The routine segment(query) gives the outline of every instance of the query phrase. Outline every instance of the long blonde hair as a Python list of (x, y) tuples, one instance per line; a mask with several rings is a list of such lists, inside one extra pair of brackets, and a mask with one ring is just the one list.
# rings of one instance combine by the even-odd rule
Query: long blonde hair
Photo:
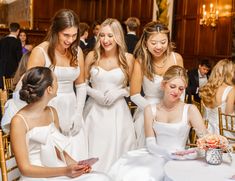
[(212, 70), (211, 74), (208, 81), (206, 85), (205, 85), (199, 90), (200, 96), (204, 104), (208, 107), (213, 108), (215, 105), (216, 107), (216, 99), (215, 99), (218, 88), (224, 83), (228, 85), (232, 85), (232, 80), (234, 73), (235, 69), (234, 64), (233, 62), (227, 59), (222, 59), (216, 64)]
[(156, 74), (156, 72), (155, 72), (151, 53), (148, 51), (147, 46), (147, 42), (150, 36), (156, 33), (162, 33), (167, 35), (168, 41), (168, 47), (166, 52), (165, 53), (167, 57), (169, 57), (175, 46), (174, 45), (171, 41), (170, 43), (170, 32), (166, 25), (163, 24), (157, 21), (153, 21), (151, 22), (146, 24), (144, 28), (143, 32), (139, 41), (138, 42), (134, 51), (134, 54), (135, 58), (139, 60), (142, 65), (142, 69), (144, 74), (145, 75), (151, 80), (153, 80), (154, 74)]
[[(108, 17), (101, 25), (101, 29), (107, 26), (109, 26), (113, 32), (114, 38), (114, 39), (117, 44), (118, 57), (119, 65), (125, 76), (124, 86), (125, 85), (126, 85), (128, 81), (130, 75), (129, 74), (129, 68), (125, 54), (127, 52), (126, 50), (126, 46), (124, 42), (125, 42), (123, 30), (121, 25), (119, 21), (115, 19), (109, 18)], [(100, 43), (100, 32), (98, 35), (97, 42), (94, 49), (94, 62), (90, 65), (99, 65), (99, 62), (103, 53), (104, 53), (104, 50)]]

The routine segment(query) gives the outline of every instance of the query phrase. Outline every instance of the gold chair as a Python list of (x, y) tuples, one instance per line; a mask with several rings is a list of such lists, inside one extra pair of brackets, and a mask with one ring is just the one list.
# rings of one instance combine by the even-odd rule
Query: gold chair
[(132, 115), (133, 115), (138, 106), (134, 105), (131, 101), (128, 101), (128, 106), (130, 110)]
[(1, 111), (2, 115), (3, 115), (5, 111), (4, 110), (4, 106), (7, 100), (7, 91), (5, 90), (0, 89), (0, 99)]
[(197, 107), (203, 117), (204, 111), (204, 107), (202, 101), (199, 102), (195, 101), (193, 94), (191, 97), (192, 103), (193, 104)]
[(5, 78), (5, 76), (3, 76), (3, 86), (4, 90), (6, 90), (8, 94), (8, 97), (11, 95), (14, 89), (13, 82), (13, 78)]
[(11, 149), (10, 142), (10, 136), (9, 134), (3, 135), (3, 133), (1, 129), (0, 132), (0, 155), (1, 173), (2, 181), (14, 181), (19, 180), (20, 176), (20, 173), (17, 166), (16, 161)]
[[(221, 109), (222, 108), (218, 108), (219, 123), (219, 127), (220, 135), (224, 136), (230, 141), (235, 142), (235, 119), (235, 115), (231, 115), (223, 113)], [(231, 133), (231, 136), (228, 136), (226, 133)], [(232, 135), (233, 135), (234, 135), (233, 138)]]

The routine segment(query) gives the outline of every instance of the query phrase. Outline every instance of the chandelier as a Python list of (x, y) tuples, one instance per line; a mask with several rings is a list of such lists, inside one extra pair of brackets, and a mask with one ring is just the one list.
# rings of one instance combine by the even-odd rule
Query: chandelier
[(204, 3), (202, 6), (202, 16), (200, 20), (200, 25), (207, 26), (216, 27), (219, 15), (219, 11), (215, 8), (214, 7), (213, 3), (210, 3), (210, 7), (209, 11), (206, 10), (206, 6)]

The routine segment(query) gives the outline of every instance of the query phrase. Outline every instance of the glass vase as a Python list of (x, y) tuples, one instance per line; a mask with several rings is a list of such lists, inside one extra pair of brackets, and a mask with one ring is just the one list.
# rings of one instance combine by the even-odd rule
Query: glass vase
[(210, 148), (206, 151), (205, 156), (206, 162), (209, 164), (216, 165), (220, 165), (222, 162), (222, 157), (223, 151), (220, 149)]

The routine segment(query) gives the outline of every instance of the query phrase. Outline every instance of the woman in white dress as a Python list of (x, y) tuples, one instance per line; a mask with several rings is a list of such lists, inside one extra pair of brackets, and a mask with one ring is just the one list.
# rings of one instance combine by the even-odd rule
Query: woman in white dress
[(84, 110), (84, 117), (86, 128), (88, 135), (88, 150), (90, 157), (99, 157), (99, 162), (94, 166), (94, 170), (102, 171), (106, 172), (115, 161), (124, 153), (135, 148), (135, 140), (133, 120), (129, 109), (125, 101), (124, 96), (129, 96), (129, 92), (127, 88), (127, 84), (130, 78), (132, 72), (133, 62), (134, 60), (132, 55), (126, 52), (124, 37), (121, 25), (116, 19), (106, 19), (102, 24), (98, 36), (97, 43), (93, 51), (88, 54), (85, 61), (85, 68), (86, 78), (92, 86), (87, 86), (87, 93), (90, 97), (86, 103)]
[[(173, 65), (179, 65), (183, 67), (183, 61), (181, 55), (172, 51), (173, 45), (170, 41), (170, 33), (168, 29), (165, 25), (158, 22), (149, 22), (144, 28), (143, 33), (139, 41), (136, 46), (134, 54), (137, 60), (134, 65), (133, 74), (130, 89), (131, 99), (138, 107), (134, 115), (135, 128), (137, 139), (137, 147), (141, 148), (145, 146), (144, 123), (144, 115), (143, 110), (148, 104), (159, 103), (162, 96), (162, 92), (160, 86), (162, 80), (162, 76), (169, 67)], [(145, 95), (143, 98), (140, 93), (142, 86)]]
[(208, 133), (205, 127), (199, 110), (193, 105), (186, 104), (180, 100), (180, 97), (184, 91), (187, 85), (187, 74), (184, 68), (175, 65), (169, 68), (164, 75), (161, 85), (163, 92), (163, 97), (160, 101), (160, 103), (148, 105), (144, 111), (145, 127), (146, 143), (147, 149), (143, 148), (138, 150), (131, 151), (124, 155), (114, 164), (109, 173), (112, 178), (116, 181), (151, 181), (162, 181), (165, 179), (164, 168), (165, 163), (170, 159), (194, 159), (197, 155), (196, 150), (185, 150), (185, 147), (190, 127), (194, 127), (198, 134), (202, 135)]
[[(220, 134), (219, 133), (219, 125), (218, 108), (220, 107), (223, 113), (229, 114), (233, 114), (235, 109), (235, 89), (232, 80), (235, 73), (235, 66), (233, 62), (227, 59), (223, 59), (218, 62), (213, 68), (208, 81), (206, 85), (205, 85), (199, 90), (200, 96), (205, 107), (205, 113), (204, 117), (208, 120), (208, 130), (212, 133)], [(235, 135), (231, 135), (229, 136), (235, 137)]]
[[(84, 76), (84, 60), (82, 51), (79, 46), (79, 22), (77, 14), (71, 10), (63, 9), (56, 13), (53, 19), (45, 41), (33, 49), (28, 64), (28, 68), (40, 66), (50, 67), (57, 77), (58, 83), (58, 92), (56, 97), (48, 103), (57, 110), (59, 117), (60, 129), (64, 135), (68, 136), (74, 143), (70, 153), (75, 160), (86, 159), (88, 154), (87, 147), (87, 141), (82, 114), (86, 96), (86, 88)], [(75, 83), (76, 95), (74, 91), (74, 85)]]
[(91, 165), (78, 163), (70, 157), (67, 151), (71, 145), (68, 138), (58, 131), (59, 125), (57, 112), (54, 108), (47, 106), (49, 101), (56, 96), (58, 86), (56, 77), (49, 68), (43, 67), (35, 67), (27, 71), (22, 81), (22, 87), (20, 91), (20, 98), (29, 104), (20, 110), (13, 118), (11, 124), (11, 130), (10, 132), (12, 148), (16, 159), (17, 164), (22, 176), (20, 180), (25, 181), (36, 181), (57, 180), (96, 181), (109, 181), (109, 178), (103, 174), (99, 173), (91, 173)]

